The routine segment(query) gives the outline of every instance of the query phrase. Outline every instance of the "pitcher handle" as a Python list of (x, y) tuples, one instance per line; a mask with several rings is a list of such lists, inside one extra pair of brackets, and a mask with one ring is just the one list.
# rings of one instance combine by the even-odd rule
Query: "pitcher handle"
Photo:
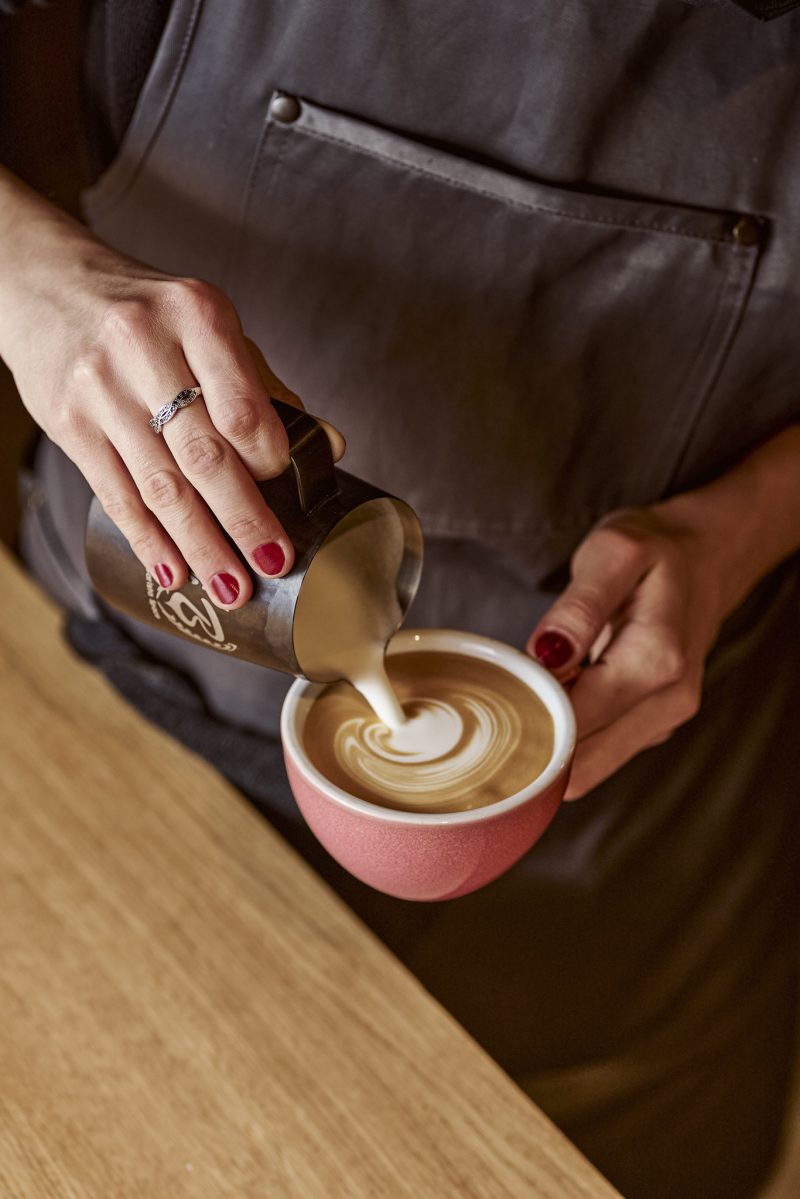
[(270, 397), (271, 402), (286, 430), (289, 443), (289, 453), (295, 476), (300, 506), (304, 514), (308, 514), (339, 492), (331, 447), (325, 431), (311, 415), (284, 402)]

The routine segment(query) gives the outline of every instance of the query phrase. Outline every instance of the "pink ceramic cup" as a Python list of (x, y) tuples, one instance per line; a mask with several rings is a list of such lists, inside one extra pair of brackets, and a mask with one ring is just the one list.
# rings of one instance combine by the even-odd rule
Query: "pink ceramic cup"
[(398, 632), (390, 643), (387, 653), (442, 651), (483, 658), (513, 673), (536, 693), (550, 711), (555, 729), (553, 756), (544, 771), (523, 790), (493, 804), (469, 810), (444, 813), (424, 813), (384, 808), (352, 796), (326, 779), (309, 761), (303, 746), (303, 729), (311, 704), (323, 686), (300, 678), (293, 684), (282, 706), (281, 732), (288, 775), (293, 794), (310, 828), (330, 854), (353, 875), (382, 892), (405, 899), (429, 901), (454, 898), (483, 886), (507, 870), (535, 844), (554, 817), (566, 789), (575, 743), (575, 723), (571, 705), (563, 689), (542, 666), (506, 644), (468, 633), (435, 629)]

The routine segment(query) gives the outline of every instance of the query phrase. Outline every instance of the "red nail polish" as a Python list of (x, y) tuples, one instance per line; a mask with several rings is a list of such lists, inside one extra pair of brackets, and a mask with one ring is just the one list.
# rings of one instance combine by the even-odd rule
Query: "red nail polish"
[(171, 588), (173, 581), (173, 573), (169, 566), (165, 564), (157, 564), (154, 569), (158, 581), (163, 588)]
[(253, 552), (253, 556), (260, 570), (271, 576), (277, 575), (284, 567), (286, 558), (283, 550), (277, 542), (271, 542), (258, 546)]
[(552, 670), (558, 669), (566, 664), (575, 652), (571, 641), (563, 634), (553, 631), (549, 631), (540, 635), (534, 644), (534, 654), (541, 664)]
[(236, 578), (230, 574), (225, 572), (220, 572), (211, 577), (211, 586), (217, 599), (224, 604), (229, 605), (235, 602), (238, 597), (240, 589), (239, 584)]

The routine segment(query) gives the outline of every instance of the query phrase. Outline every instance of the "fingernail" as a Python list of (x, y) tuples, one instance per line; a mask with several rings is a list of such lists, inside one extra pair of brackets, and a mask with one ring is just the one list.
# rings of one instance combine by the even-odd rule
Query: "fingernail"
[(534, 654), (540, 663), (552, 670), (562, 667), (574, 655), (574, 648), (570, 640), (562, 634), (554, 631), (549, 631), (540, 635), (534, 646)]
[(221, 603), (229, 605), (235, 602), (238, 597), (240, 589), (239, 584), (236, 578), (230, 574), (225, 572), (220, 572), (211, 577), (211, 585), (215, 595)]
[(173, 574), (171, 569), (165, 564), (157, 564), (154, 569), (157, 578), (160, 584), (164, 588), (171, 588), (173, 581)]
[(253, 556), (260, 570), (271, 576), (277, 575), (284, 567), (286, 558), (283, 550), (277, 542), (271, 542), (258, 546), (253, 552)]

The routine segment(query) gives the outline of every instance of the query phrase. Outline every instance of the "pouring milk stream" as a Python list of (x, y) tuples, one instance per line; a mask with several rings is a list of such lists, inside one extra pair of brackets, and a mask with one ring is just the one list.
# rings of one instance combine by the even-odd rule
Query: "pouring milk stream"
[(462, 738), (463, 721), (453, 706), (422, 699), (406, 712), (398, 700), (386, 672), (384, 654), (387, 632), (399, 627), (402, 617), (395, 582), (400, 570), (405, 547), (404, 528), (394, 508), (377, 501), (354, 510), (337, 525), (313, 558), (296, 607), (294, 640), (297, 657), (308, 677), (322, 681), (347, 680), (361, 693), (378, 721), (365, 721), (364, 733), (375, 722), (385, 726), (381, 737), (370, 737), (372, 752), (392, 760), (422, 763), (451, 752)]

